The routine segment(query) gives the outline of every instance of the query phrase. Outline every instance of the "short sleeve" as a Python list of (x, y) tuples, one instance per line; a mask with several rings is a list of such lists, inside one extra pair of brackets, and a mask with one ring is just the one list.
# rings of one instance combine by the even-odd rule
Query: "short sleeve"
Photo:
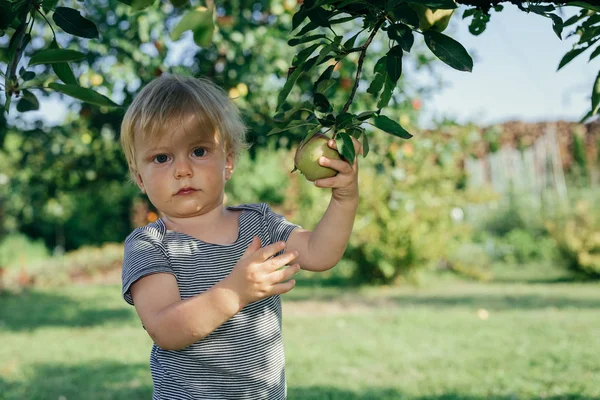
[(287, 241), (291, 233), (295, 228), (299, 228), (300, 226), (287, 221), (285, 217), (271, 210), (271, 208), (267, 205), (265, 205), (265, 219), (267, 226), (268, 231), (273, 243), (280, 241)]
[(130, 290), (131, 285), (145, 276), (157, 273), (174, 273), (165, 254), (157, 244), (153, 243), (153, 240), (142, 231), (135, 234), (130, 235), (125, 242), (124, 251), (124, 256), (122, 268), (122, 293), (123, 297), (129, 304), (134, 305)]

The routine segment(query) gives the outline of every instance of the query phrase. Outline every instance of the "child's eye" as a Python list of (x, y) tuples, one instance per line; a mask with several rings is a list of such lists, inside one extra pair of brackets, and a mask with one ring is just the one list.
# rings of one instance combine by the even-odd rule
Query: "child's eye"
[(160, 154), (156, 156), (155, 155), (154, 160), (155, 162), (161, 164), (167, 162), (169, 158), (167, 155), (163, 154)]
[(207, 152), (205, 148), (198, 148), (193, 151), (194, 156), (198, 157), (202, 157), (206, 155)]

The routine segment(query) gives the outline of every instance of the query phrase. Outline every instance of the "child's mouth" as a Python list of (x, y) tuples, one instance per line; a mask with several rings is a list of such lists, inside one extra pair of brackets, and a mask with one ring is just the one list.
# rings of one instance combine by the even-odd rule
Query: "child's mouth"
[(189, 187), (188, 187), (180, 189), (177, 193), (177, 195), (186, 195), (194, 193), (197, 190)]

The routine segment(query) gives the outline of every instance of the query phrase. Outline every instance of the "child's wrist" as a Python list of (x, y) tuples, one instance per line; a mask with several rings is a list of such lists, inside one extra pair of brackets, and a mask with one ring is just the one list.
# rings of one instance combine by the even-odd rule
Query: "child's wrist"
[(227, 278), (217, 284), (214, 288), (218, 297), (216, 300), (219, 304), (223, 312), (232, 315), (232, 316), (236, 314), (246, 305), (243, 300), (239, 293), (230, 285)]

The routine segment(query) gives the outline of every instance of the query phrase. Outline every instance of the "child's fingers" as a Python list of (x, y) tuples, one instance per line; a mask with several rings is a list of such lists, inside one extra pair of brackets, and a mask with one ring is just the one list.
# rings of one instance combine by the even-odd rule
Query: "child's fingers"
[(283, 269), (278, 270), (270, 274), (269, 279), (273, 284), (276, 284), (285, 281), (289, 279), (297, 273), (301, 269), (298, 263)]
[(297, 282), (293, 279), (283, 283), (279, 283), (273, 286), (271, 291), (272, 295), (279, 295), (288, 292), (293, 289), (296, 283)]
[(254, 253), (255, 260), (262, 263), (272, 257), (276, 254), (281, 251), (285, 248), (285, 242), (277, 242), (272, 244), (271, 244), (260, 249)]
[(342, 173), (348, 173), (352, 172), (352, 166), (348, 162), (341, 160), (331, 159), (324, 157), (319, 157), (319, 164), (326, 167), (330, 168)]
[(284, 266), (287, 265), (296, 258), (298, 257), (298, 251), (293, 251), (291, 252), (287, 252), (283, 254), (273, 258), (265, 262), (268, 272), (275, 271)]
[(328, 142), (328, 146), (333, 149), (337, 150), (337, 144), (335, 140), (331, 139)]
[(243, 254), (242, 257), (243, 258), (251, 255), (260, 249), (261, 243), (261, 242), (259, 237), (255, 236), (250, 244)]

